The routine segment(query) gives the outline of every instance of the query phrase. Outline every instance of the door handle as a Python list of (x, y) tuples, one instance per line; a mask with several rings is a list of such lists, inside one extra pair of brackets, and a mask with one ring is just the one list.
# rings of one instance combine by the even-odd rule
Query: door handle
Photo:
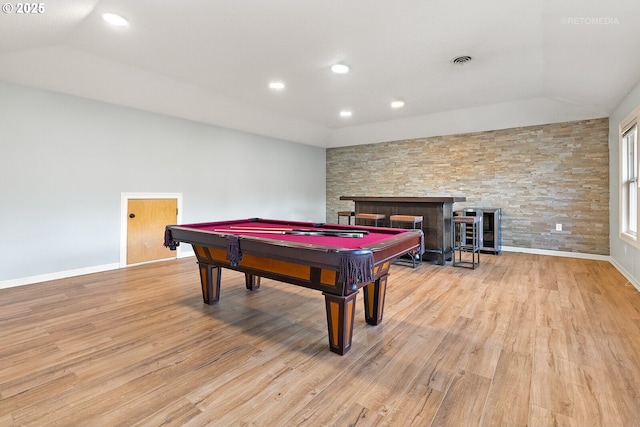
[(130, 213), (132, 214), (129, 214), (129, 218), (133, 218), (131, 219), (135, 218), (135, 214), (134, 213)]

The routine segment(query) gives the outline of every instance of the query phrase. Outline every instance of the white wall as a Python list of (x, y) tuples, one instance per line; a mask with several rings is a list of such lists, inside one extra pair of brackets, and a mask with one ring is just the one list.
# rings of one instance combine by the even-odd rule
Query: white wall
[(609, 120), (610, 184), (610, 251), (612, 262), (640, 291), (640, 251), (618, 237), (620, 232), (619, 226), (620, 220), (619, 215), (620, 209), (619, 188), (620, 182), (619, 151), (619, 125), (632, 111), (640, 105), (640, 83), (626, 97), (610, 116)]
[(0, 246), (0, 283), (15, 279), (114, 264), (119, 262), (121, 193), (183, 193), (183, 223), (259, 216), (268, 218), (325, 221), (325, 149), (226, 129), (56, 93), (0, 82), (0, 229), (3, 242)]

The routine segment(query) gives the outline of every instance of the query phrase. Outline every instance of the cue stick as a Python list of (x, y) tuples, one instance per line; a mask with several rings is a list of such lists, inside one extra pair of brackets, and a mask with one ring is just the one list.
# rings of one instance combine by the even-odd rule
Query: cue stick
[(218, 232), (225, 232), (229, 233), (242, 232), (248, 232), (264, 234), (286, 234), (286, 233), (291, 230), (283, 230), (275, 229), (271, 230), (263, 229), (239, 229), (234, 228), (230, 229), (215, 229), (211, 231)]
[(328, 229), (323, 229), (319, 226), (318, 229), (300, 229), (281, 227), (263, 227), (241, 226), (230, 226), (231, 229), (241, 231), (239, 230), (250, 231), (282, 231), (289, 232), (293, 231), (300, 232), (326, 232), (327, 234), (336, 233), (356, 233), (365, 235), (370, 233), (368, 230), (350, 229), (341, 230), (339, 229), (334, 230)]
[(268, 234), (278, 234), (282, 235), (286, 234), (293, 235), (318, 236), (335, 237), (363, 238), (364, 234), (359, 232), (313, 231), (315, 230), (291, 230), (287, 231), (281, 230), (261, 230), (251, 229), (247, 230), (241, 229), (235, 229), (231, 230), (227, 229), (213, 229), (212, 232), (233, 233), (240, 233), (245, 232), (245, 233)]

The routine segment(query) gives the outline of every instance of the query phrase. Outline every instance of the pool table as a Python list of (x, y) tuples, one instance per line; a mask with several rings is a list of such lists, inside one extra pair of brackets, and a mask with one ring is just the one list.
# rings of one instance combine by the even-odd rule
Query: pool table
[(245, 273), (246, 289), (253, 290), (259, 289), (261, 277), (322, 291), (325, 299), (330, 350), (343, 356), (351, 348), (356, 295), (361, 287), (364, 291), (365, 320), (368, 324), (377, 325), (382, 321), (386, 285), (391, 262), (397, 258), (408, 253), (423, 253), (423, 235), (421, 230), (411, 230), (251, 218), (247, 219), (180, 225), (167, 225), (165, 232), (165, 246), (174, 249), (181, 242), (192, 244), (198, 262), (204, 303), (211, 304), (219, 300), (222, 267)]

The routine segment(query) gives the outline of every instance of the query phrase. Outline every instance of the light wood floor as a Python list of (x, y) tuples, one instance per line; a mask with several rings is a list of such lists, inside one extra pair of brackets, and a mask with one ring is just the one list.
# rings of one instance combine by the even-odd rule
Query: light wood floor
[(377, 327), (365, 325), (360, 294), (352, 350), (343, 357), (329, 351), (323, 295), (319, 292), (267, 280), (257, 293), (246, 291), (241, 274), (224, 270), (221, 303), (211, 306), (202, 304), (195, 259), (183, 259), (16, 288), (0, 290), (0, 426), (20, 425), (127, 426), (243, 426), (640, 426), (640, 294), (607, 262), (511, 253), (483, 256), (479, 270), (425, 264), (416, 270), (398, 265), (392, 266), (383, 323)]

